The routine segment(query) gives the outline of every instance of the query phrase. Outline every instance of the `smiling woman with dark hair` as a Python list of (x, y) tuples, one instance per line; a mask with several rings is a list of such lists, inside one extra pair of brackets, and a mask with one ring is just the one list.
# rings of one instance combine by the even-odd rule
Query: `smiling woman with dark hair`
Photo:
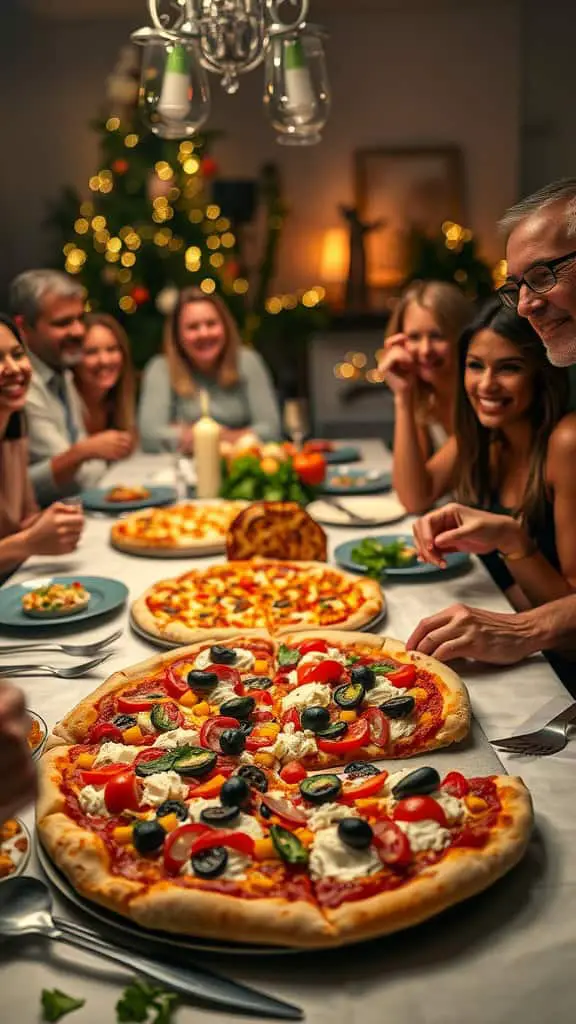
[(459, 387), (455, 435), (427, 463), (414, 461), (405, 474), (411, 483), (398, 494), (410, 512), (421, 512), (451, 490), (466, 505), (455, 506), (470, 551), (486, 556), (489, 569), (517, 608), (538, 604), (570, 592), (576, 585), (576, 537), (572, 529), (576, 516), (576, 487), (573, 470), (576, 447), (576, 414), (564, 415), (568, 405), (568, 371), (550, 365), (538, 336), (525, 320), (492, 299), (461, 337), (459, 348)]
[(68, 553), (76, 547), (83, 526), (83, 515), (78, 509), (58, 503), (39, 514), (28, 475), (28, 447), (23, 410), (32, 372), (28, 354), (15, 324), (7, 317), (0, 315), (0, 577), (31, 555)]

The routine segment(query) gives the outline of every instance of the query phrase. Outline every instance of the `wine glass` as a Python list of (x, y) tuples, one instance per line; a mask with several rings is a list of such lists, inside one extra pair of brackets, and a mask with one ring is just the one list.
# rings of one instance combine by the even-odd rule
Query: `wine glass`
[(289, 437), (298, 450), (301, 448), (305, 437), (309, 434), (308, 413), (308, 404), (305, 398), (286, 399), (284, 406), (283, 415), (283, 423), (285, 432)]

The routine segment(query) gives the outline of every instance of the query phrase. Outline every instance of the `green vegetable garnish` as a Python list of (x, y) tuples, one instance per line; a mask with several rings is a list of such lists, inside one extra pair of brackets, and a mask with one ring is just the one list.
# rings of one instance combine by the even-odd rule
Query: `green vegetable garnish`
[(49, 1022), (55, 1022), (60, 1020), (64, 1016), (84, 1006), (85, 1004), (85, 999), (77, 999), (66, 994), (59, 990), (55, 989), (51, 991), (43, 989), (41, 994), (42, 1012), (42, 1020)]
[(394, 568), (403, 568), (415, 564), (417, 559), (414, 549), (403, 540), (395, 540), (385, 544), (371, 538), (366, 538), (358, 545), (352, 549), (351, 556), (354, 562), (366, 569), (366, 574), (372, 578), (379, 579), (384, 575), (387, 569)]
[(146, 1024), (171, 1024), (178, 997), (176, 993), (166, 991), (145, 981), (135, 980), (124, 991), (116, 1006), (117, 1021), (126, 1024), (134, 1022), (146, 1022)]
[(301, 656), (299, 651), (284, 644), (281, 644), (278, 653), (278, 663), (280, 666), (285, 667), (296, 665), (299, 661)]

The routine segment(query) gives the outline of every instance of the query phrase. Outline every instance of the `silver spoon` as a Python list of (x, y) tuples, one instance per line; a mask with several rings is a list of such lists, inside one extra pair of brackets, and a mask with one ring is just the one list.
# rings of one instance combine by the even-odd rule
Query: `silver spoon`
[(27, 875), (4, 881), (0, 887), (0, 938), (9, 938), (39, 935), (103, 956), (150, 978), (164, 986), (213, 1006), (255, 1015), (288, 1020), (303, 1020), (303, 1011), (294, 1005), (277, 1000), (216, 974), (190, 966), (186, 969), (161, 963), (112, 944), (87, 929), (52, 917), (51, 911), (52, 901), (48, 887), (40, 880)]

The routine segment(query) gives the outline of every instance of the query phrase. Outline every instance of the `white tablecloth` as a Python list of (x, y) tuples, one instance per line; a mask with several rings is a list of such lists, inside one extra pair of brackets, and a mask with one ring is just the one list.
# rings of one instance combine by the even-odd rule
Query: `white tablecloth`
[[(574, 1019), (576, 992), (573, 978), (576, 949), (576, 832), (574, 755), (569, 748), (562, 754), (538, 760), (505, 759), (506, 770), (523, 776), (533, 795), (537, 817), (537, 837), (527, 861), (485, 894), (419, 929), (365, 946), (331, 953), (282, 958), (194, 957), (199, 962), (303, 1006), (310, 1024), (382, 1024), (537, 1024)], [(116, 1019), (112, 1007), (129, 976), (92, 957), (57, 946), (37, 945), (0, 950), (0, 1024), (28, 1024), (39, 1019), (40, 989), (57, 987), (88, 1000), (85, 1007), (69, 1019), (76, 1024), (105, 1024)], [(508, 670), (470, 664), (459, 668), (471, 692), (474, 712), (488, 736), (505, 736), (526, 722), (541, 724), (571, 700), (544, 659), (537, 657)], [(191, 559), (165, 561), (128, 557), (108, 547), (109, 520), (90, 517), (79, 552), (63, 560), (40, 558), (28, 561), (10, 582), (21, 582), (50, 572), (105, 575), (125, 581), (132, 600), (159, 577), (176, 575), (190, 567)], [(386, 584), (388, 619), (381, 631), (404, 641), (421, 617), (458, 600), (496, 610), (510, 610), (479, 562), (467, 574), (450, 579), (416, 583)], [(50, 726), (112, 671), (150, 656), (152, 648), (129, 631), (126, 608), (112, 620), (70, 630), (66, 638), (82, 642), (99, 638), (121, 626), (126, 629), (110, 660), (90, 678), (72, 681), (38, 678), (22, 679), (29, 706), (45, 717)], [(105, 483), (150, 482), (167, 464), (165, 456), (136, 456), (111, 471)], [(368, 465), (390, 468), (390, 458), (379, 441), (358, 441)], [(225, 1015), (184, 1006), (178, 1012), (178, 1024), (223, 1020)], [(330, 547), (366, 531), (329, 529)], [(50, 662), (70, 664), (70, 659), (51, 653)], [(396, 532), (396, 525), (371, 532)], [(23, 817), (32, 825), (31, 810)]]

